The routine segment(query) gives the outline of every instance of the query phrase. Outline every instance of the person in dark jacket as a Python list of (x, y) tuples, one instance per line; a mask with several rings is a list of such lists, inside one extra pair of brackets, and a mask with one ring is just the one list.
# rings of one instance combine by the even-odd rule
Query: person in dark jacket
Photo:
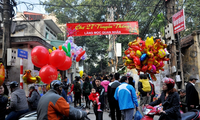
[(19, 116), (29, 111), (28, 106), (27, 100), (26, 98), (25, 91), (21, 89), (18, 87), (18, 83), (15, 81), (14, 81), (10, 82), (11, 95), (10, 104), (10, 105), (8, 109), (12, 110), (11, 111), (8, 115), (5, 120), (17, 120)]
[(29, 93), (30, 91), (28, 98), (27, 96), (27, 100), (29, 105), (29, 110), (32, 111), (37, 110), (37, 106), (40, 98), (40, 94), (38, 92), (35, 88), (36, 87), (32, 86), (29, 88)]
[(68, 103), (69, 101), (67, 97), (67, 94), (63, 88), (62, 89), (61, 95)]
[(162, 88), (163, 88), (163, 92), (162, 92), (160, 97), (155, 101), (148, 104), (152, 106), (160, 105), (158, 104), (162, 103), (163, 108), (164, 109), (160, 111), (160, 115), (161, 113), (159, 120), (181, 120), (180, 107), (179, 100), (179, 96), (174, 87), (175, 83), (173, 79), (169, 78), (165, 78), (164, 81)]
[(99, 77), (97, 77), (95, 81), (96, 85), (97, 86), (93, 89), (96, 89), (96, 92), (98, 92), (100, 96), (99, 97), (99, 102), (101, 103), (101, 107), (99, 108), (103, 111), (101, 112), (102, 111), (98, 111), (98, 106), (94, 101), (93, 104), (94, 108), (93, 108), (96, 118), (96, 120), (103, 120), (103, 116), (104, 104), (104, 94), (105, 90), (103, 86), (101, 86), (101, 78)]
[(192, 109), (198, 108), (199, 106), (199, 96), (197, 91), (195, 87), (195, 84), (198, 79), (196, 77), (192, 76), (190, 76), (189, 79), (189, 81), (186, 86), (186, 102), (188, 107), (188, 111), (190, 111)]
[(94, 89), (96, 87), (95, 80), (97, 79), (92, 78), (92, 85)]
[(57, 120), (68, 119), (66, 118), (67, 116), (69, 120), (76, 119), (81, 119), (87, 116), (87, 112), (83, 111), (82, 111), (71, 106), (66, 101), (62, 96), (60, 96), (62, 89), (62, 84), (59, 80), (55, 80), (50, 83), (50, 90), (44, 95), (43, 95), (39, 101), (37, 111), (37, 120)]
[(135, 89), (135, 80), (134, 82), (133, 77), (128, 77), (129, 84), (133, 86)]
[(4, 84), (0, 86), (0, 120), (5, 120), (6, 110), (7, 105), (8, 101), (8, 93), (9, 93), (6, 85), (3, 83)]
[(87, 78), (86, 76), (85, 81), (83, 84), (83, 93), (85, 97), (86, 104), (86, 108), (89, 108), (90, 110), (90, 102), (88, 97), (90, 94), (92, 88), (92, 84), (91, 86), (88, 76)]
[(74, 84), (74, 89), (73, 87), (74, 95), (74, 107), (78, 106), (77, 105), (77, 102), (80, 107), (81, 105), (81, 92), (82, 94), (81, 86), (80, 77), (76, 77), (76, 79), (73, 84)]
[(65, 77), (63, 83), (63, 88), (66, 94), (68, 93), (69, 84), (68, 83), (68, 79), (69, 78)]
[(120, 75), (119, 73), (115, 73), (114, 75), (115, 81), (109, 83), (107, 92), (108, 96), (108, 100), (110, 108), (110, 112), (111, 120), (115, 120), (117, 117), (117, 120), (121, 120), (121, 113), (118, 102), (114, 97), (115, 92), (116, 88), (120, 85), (119, 79)]

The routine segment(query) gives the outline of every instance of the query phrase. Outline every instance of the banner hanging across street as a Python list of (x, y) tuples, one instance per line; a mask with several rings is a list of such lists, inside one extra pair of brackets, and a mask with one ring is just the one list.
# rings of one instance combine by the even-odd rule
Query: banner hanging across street
[(138, 21), (128, 21), (124, 22), (98, 22), (80, 23), (67, 23), (66, 26), (68, 35), (66, 36), (86, 36), (101, 35), (118, 34), (126, 34), (139, 35), (139, 30)]

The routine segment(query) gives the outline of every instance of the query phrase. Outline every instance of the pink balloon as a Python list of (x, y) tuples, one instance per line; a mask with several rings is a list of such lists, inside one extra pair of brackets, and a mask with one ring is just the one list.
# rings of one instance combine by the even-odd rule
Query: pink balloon
[(60, 70), (67, 70), (71, 67), (72, 63), (72, 60), (67, 56), (66, 56), (64, 64), (61, 66), (57, 68)]
[(63, 65), (65, 61), (65, 58), (66, 56), (64, 52), (59, 50), (57, 50), (53, 51), (50, 55), (50, 59), (49, 57), (50, 63), (50, 64), (54, 66), (55, 67), (59, 67)]
[(152, 65), (153, 73), (157, 72), (156, 71), (156, 66), (154, 65)]

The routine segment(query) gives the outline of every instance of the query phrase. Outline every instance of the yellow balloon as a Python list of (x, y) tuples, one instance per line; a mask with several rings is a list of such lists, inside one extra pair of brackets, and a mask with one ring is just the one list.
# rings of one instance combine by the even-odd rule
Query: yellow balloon
[(148, 36), (145, 42), (145, 45), (147, 49), (149, 45), (153, 46), (154, 43), (153, 36), (150, 38)]
[(56, 50), (56, 47), (53, 47), (53, 51)]
[(126, 62), (128, 64), (132, 63), (133, 61), (129, 59), (127, 59)]
[(136, 53), (137, 56), (140, 57), (141, 57), (142, 54), (141, 51), (137, 50)]
[(81, 70), (79, 73), (81, 78), (83, 75), (83, 71)]
[(52, 51), (51, 49), (48, 50), (50, 54)]
[(166, 53), (164, 49), (159, 49), (158, 52), (159, 57), (161, 58), (165, 57)]

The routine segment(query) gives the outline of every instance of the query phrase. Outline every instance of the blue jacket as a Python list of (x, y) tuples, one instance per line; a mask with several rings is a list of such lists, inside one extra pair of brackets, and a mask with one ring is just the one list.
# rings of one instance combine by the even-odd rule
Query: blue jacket
[(138, 106), (138, 105), (136, 93), (134, 88), (132, 88), (134, 87), (130, 85), (124, 82), (125, 83), (123, 83), (119, 86), (117, 88), (114, 95), (115, 99), (117, 100), (119, 104), (120, 110), (130, 109), (135, 108), (134, 105), (134, 103), (137, 108)]
[(67, 96), (67, 95), (64, 89), (62, 89), (61, 96), (68, 102), (69, 102)]

